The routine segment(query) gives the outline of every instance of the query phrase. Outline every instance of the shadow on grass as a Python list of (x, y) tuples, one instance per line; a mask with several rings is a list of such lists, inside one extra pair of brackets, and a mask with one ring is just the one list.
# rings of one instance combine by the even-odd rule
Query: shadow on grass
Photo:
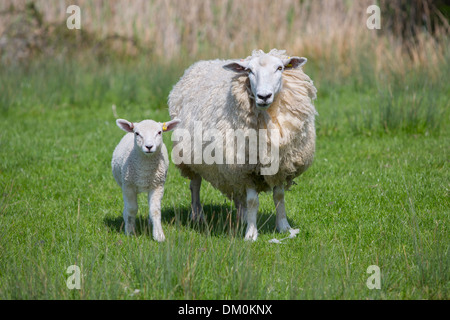
[[(162, 215), (162, 223), (176, 226), (182, 228), (190, 229), (208, 236), (221, 236), (226, 235), (234, 237), (244, 237), (246, 228), (246, 223), (237, 217), (236, 209), (225, 204), (223, 205), (207, 204), (203, 205), (204, 221), (195, 222), (191, 220), (190, 216), (191, 212), (191, 208), (186, 206), (173, 208), (164, 208), (161, 213)], [(258, 232), (261, 234), (273, 233), (276, 229), (275, 212), (258, 212), (257, 219)], [(136, 235), (151, 235), (151, 227), (148, 222), (149, 220), (147, 211), (140, 210), (136, 219)], [(121, 215), (116, 217), (106, 217), (104, 220), (105, 225), (113, 231), (118, 232), (123, 232), (124, 226), (124, 222)]]

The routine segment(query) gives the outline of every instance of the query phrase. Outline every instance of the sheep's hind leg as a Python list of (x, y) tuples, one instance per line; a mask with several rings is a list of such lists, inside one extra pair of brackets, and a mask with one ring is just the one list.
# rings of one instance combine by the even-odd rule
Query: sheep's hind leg
[(200, 190), (202, 179), (200, 175), (196, 175), (191, 181), (190, 183), (191, 197), (191, 210), (192, 208), (191, 218), (193, 221), (197, 221), (204, 220), (204, 217), (202, 211), (202, 207), (200, 201)]
[(280, 186), (275, 186), (273, 190), (273, 198), (276, 210), (276, 226), (278, 231), (281, 232), (285, 232), (291, 229), (291, 228), (287, 220), (286, 212), (285, 210), (284, 191), (284, 187)]
[(257, 226), (257, 213), (259, 206), (259, 202), (258, 193), (253, 189), (249, 188), (247, 191), (246, 204), (247, 209), (246, 212), (247, 228), (245, 236), (245, 240), (250, 240), (255, 241), (258, 235)]
[(161, 202), (163, 195), (164, 191), (164, 187), (159, 187), (154, 190), (150, 191), (148, 195), (149, 211), (150, 215), (149, 219), (153, 226), (153, 239), (159, 242), (165, 241), (165, 236), (161, 224)]
[(124, 206), (123, 215), (125, 226), (125, 235), (135, 234), (135, 222), (138, 209), (137, 197), (137, 193), (133, 189), (124, 187), (123, 190), (123, 194)]
[(236, 210), (238, 222), (247, 220), (246, 219), (246, 208), (245, 204), (246, 202), (245, 197), (243, 201), (241, 198), (235, 196), (234, 198), (233, 198)]

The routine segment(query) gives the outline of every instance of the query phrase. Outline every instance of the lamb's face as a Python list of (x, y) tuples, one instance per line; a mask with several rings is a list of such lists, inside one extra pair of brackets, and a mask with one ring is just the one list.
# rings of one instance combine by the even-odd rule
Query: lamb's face
[(126, 132), (134, 134), (134, 139), (135, 147), (142, 151), (145, 155), (150, 155), (161, 149), (161, 145), (163, 144), (162, 133), (166, 131), (170, 131), (174, 129), (181, 121), (177, 119), (162, 123), (156, 122), (152, 120), (144, 120), (138, 123), (132, 123), (127, 120), (123, 119), (117, 119), (116, 122), (119, 128), (120, 128)]
[(274, 56), (268, 54), (264, 54), (248, 60), (229, 64), (224, 66), (224, 68), (241, 73), (247, 73), (248, 75), (251, 89), (255, 102), (257, 108), (261, 109), (265, 109), (269, 108), (277, 94), (279, 93), (282, 87), (282, 72), (287, 69), (297, 68), (306, 63), (307, 59), (305, 58), (294, 57), (283, 60)]
[(160, 150), (162, 142), (162, 136), (163, 128), (161, 124), (152, 120), (144, 120), (144, 121), (134, 124), (135, 146), (139, 148), (144, 154), (151, 155), (156, 151)]

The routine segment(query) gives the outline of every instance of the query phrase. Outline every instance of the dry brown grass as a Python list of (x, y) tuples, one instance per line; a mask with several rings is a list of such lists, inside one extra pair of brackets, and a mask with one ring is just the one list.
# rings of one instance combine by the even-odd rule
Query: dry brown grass
[[(69, 4), (78, 4), (81, 8), (82, 20), (82, 29), (90, 31), (102, 38), (118, 35), (132, 39), (140, 44), (140, 48), (158, 59), (171, 60), (213, 58), (244, 57), (257, 48), (268, 50), (272, 48), (283, 48), (292, 54), (305, 56), (314, 61), (320, 61), (344, 76), (361, 70), (361, 55), (372, 65), (374, 71), (391, 70), (404, 75), (410, 68), (419, 67), (432, 71), (439, 70), (440, 63), (448, 58), (448, 23), (436, 28), (432, 37), (429, 33), (419, 32), (413, 42), (405, 42), (402, 38), (383, 30), (370, 30), (365, 26), (368, 15), (365, 10), (374, 1), (307, 0), (303, 1), (291, 0), (233, 0), (136, 0), (132, 1), (120, 0), (105, 1), (101, 0), (35, 0), (36, 7), (42, 14), (43, 20), (49, 23), (63, 23), (68, 16), (66, 9)], [(12, 6), (17, 10), (23, 10), (30, 0), (5, 0), (0, 3), (0, 12), (5, 12)], [(0, 25), (0, 35), (14, 18), (14, 14), (1, 16)], [(383, 11), (381, 17), (383, 26)]]

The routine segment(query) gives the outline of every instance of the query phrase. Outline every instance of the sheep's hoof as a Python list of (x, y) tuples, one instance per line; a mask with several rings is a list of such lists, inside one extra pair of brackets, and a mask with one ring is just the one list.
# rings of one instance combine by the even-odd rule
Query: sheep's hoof
[(287, 219), (284, 218), (279, 221), (277, 221), (277, 230), (281, 233), (283, 233), (288, 231), (292, 228), (291, 227), (288, 222)]
[(256, 241), (258, 236), (258, 232), (256, 227), (252, 226), (249, 226), (247, 229), (244, 240), (249, 241)]
[(153, 239), (158, 242), (163, 242), (165, 241), (165, 237), (164, 233), (160, 232), (162, 233), (158, 233), (153, 235)]
[(198, 223), (200, 222), (204, 222), (206, 221), (201, 207), (198, 208), (194, 209), (193, 209), (190, 216), (191, 221)]
[(203, 214), (199, 214), (195, 215), (191, 215), (191, 221), (196, 224), (205, 223), (206, 223), (206, 220)]
[(135, 228), (133, 227), (125, 227), (125, 228), (124, 232), (126, 236), (131, 236), (136, 235)]

